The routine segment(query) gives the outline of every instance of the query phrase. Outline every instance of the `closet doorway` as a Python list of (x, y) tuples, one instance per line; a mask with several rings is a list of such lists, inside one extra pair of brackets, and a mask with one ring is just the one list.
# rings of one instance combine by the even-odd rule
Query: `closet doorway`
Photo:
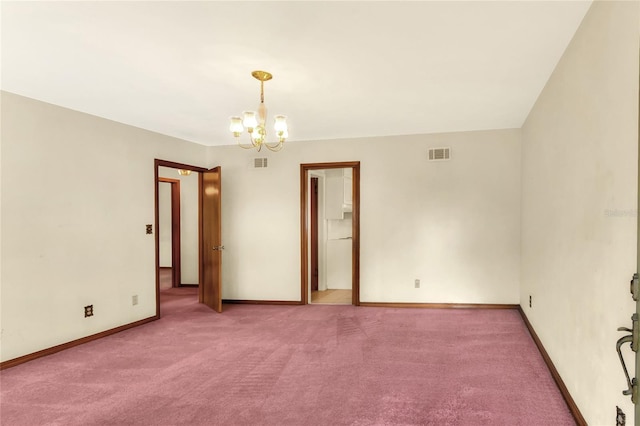
[(337, 163), (301, 164), (301, 303), (336, 304), (346, 304), (359, 305), (359, 228), (360, 196), (359, 192), (360, 162), (341, 162)]

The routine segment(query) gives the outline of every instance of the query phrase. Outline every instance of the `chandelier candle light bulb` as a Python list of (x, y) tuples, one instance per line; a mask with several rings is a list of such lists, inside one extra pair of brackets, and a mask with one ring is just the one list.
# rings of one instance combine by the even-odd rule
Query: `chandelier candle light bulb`
[(255, 112), (251, 111), (247, 111), (243, 112), (244, 119), (243, 120), (243, 126), (247, 128), (250, 133), (252, 132), (255, 127), (257, 127), (258, 123), (256, 119)]
[(231, 117), (230, 130), (234, 135), (234, 137), (239, 137), (240, 135), (244, 130), (242, 119), (241, 117)]
[[(274, 116), (274, 128), (278, 141), (275, 143), (266, 143), (267, 134), (266, 127), (267, 110), (264, 101), (264, 82), (272, 79), (272, 75), (264, 71), (253, 71), (252, 76), (260, 81), (261, 88), (260, 101), (257, 114), (253, 111), (244, 111), (242, 117), (234, 116), (230, 118), (230, 125), (229, 129), (237, 140), (239, 146), (246, 149), (256, 148), (259, 152), (264, 145), (271, 151), (279, 151), (288, 137), (288, 128), (285, 115), (278, 115)], [(242, 144), (240, 141), (240, 135), (246, 130), (249, 135), (251, 144)]]

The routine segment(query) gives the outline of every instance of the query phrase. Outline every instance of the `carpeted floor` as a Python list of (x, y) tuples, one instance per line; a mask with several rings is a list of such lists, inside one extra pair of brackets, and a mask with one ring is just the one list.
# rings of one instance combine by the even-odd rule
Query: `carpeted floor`
[(197, 303), (196, 288), (176, 288), (164, 293), (161, 320), (0, 372), (1, 401), (0, 418), (2, 425), (508, 425), (574, 425), (573, 419), (516, 310), (442, 310), (371, 308), (344, 306), (282, 306), (228, 305), (220, 315)]

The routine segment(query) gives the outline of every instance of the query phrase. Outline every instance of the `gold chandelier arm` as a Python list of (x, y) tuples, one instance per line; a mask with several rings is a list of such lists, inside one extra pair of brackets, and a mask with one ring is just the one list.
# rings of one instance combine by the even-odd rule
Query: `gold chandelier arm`
[(270, 151), (276, 152), (280, 151), (283, 147), (283, 143), (282, 141), (275, 144), (263, 143)]
[(246, 144), (242, 144), (240, 141), (240, 138), (237, 138), (237, 142), (238, 146), (244, 149), (253, 149), (257, 147), (257, 146), (254, 142), (253, 144), (253, 139), (251, 145)]

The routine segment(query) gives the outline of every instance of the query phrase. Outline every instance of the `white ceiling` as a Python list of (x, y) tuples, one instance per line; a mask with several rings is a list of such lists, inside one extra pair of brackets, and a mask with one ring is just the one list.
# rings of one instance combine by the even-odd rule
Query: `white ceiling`
[(291, 141), (458, 131), (520, 127), (590, 5), (590, 1), (533, 1), (241, 2), (1, 2), (1, 89), (19, 94), (206, 145), (235, 143), (228, 130), (228, 117), (258, 107), (260, 83), (251, 77), (251, 70), (262, 69), (273, 73), (275, 78), (265, 84), (265, 102), (271, 115), (279, 113), (288, 115)]

